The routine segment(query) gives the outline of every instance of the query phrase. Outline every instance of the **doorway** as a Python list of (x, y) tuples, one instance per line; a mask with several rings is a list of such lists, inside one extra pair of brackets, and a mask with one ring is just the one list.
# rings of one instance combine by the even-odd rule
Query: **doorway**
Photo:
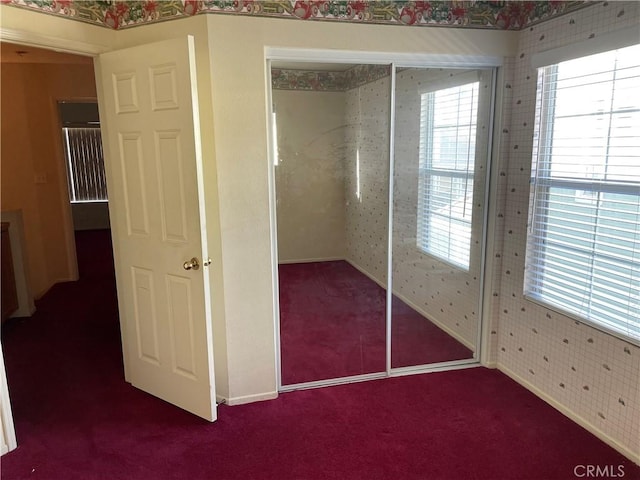
[(273, 204), (275, 221), (272, 226), (277, 240), (277, 286), (280, 381), (280, 391), (479, 364), (487, 201), (496, 68), (491, 65), (405, 66), (391, 62), (363, 64), (331, 60), (323, 63), (275, 58), (270, 60)]
[(24, 232), (27, 245), (30, 279), (34, 296), (40, 297), (56, 282), (74, 280), (78, 278), (75, 250), (73, 218), (69, 199), (62, 130), (58, 101), (72, 99), (77, 102), (96, 101), (96, 87), (92, 58), (22, 45), (2, 42), (3, 82), (5, 86), (3, 98), (3, 113), (12, 120), (2, 131), (6, 141), (2, 142), (2, 167), (5, 172), (11, 172), (11, 182), (3, 182), (2, 210), (21, 210), (24, 221)]
[[(204, 219), (204, 200), (197, 93), (194, 64), (195, 53), (193, 37), (186, 37), (104, 53), (100, 58), (101, 79), (106, 85), (102, 101), (113, 133), (106, 142), (124, 168), (111, 168), (110, 193), (111, 211), (125, 214), (114, 216), (114, 236), (119, 280), (125, 284), (118, 287), (122, 334), (126, 382), (213, 421), (215, 417), (215, 397), (210, 322), (208, 275), (199, 270), (201, 257), (203, 267), (209, 266)], [(127, 115), (127, 125), (121, 113), (140, 115)], [(133, 281), (132, 289), (126, 284), (127, 280)], [(135, 100), (134, 104), (127, 103), (127, 97)], [(157, 243), (142, 245), (147, 240)]]
[[(2, 42), (3, 92), (3, 115), (12, 121), (3, 123), (2, 168), (9, 185), (3, 182), (3, 209), (18, 213), (21, 220), (13, 225), (24, 234), (19, 235), (21, 251), (26, 252), (24, 269), (27, 273), (23, 287), (29, 299), (34, 294), (40, 298), (66, 282), (107, 277), (102, 284), (102, 291), (110, 293), (115, 287), (110, 238), (107, 221), (101, 234), (96, 236), (87, 231), (80, 241), (76, 235), (68, 191), (64, 154), (64, 139), (58, 101), (71, 99), (84, 105), (96, 100), (96, 84), (94, 79), (92, 58), (23, 45)], [(2, 404), (5, 428), (14, 424), (6, 421), (11, 416), (8, 393), (4, 388)], [(19, 308), (17, 316), (31, 316), (34, 312), (32, 303), (29, 308)], [(19, 324), (29, 320), (14, 319)], [(87, 220), (92, 216), (85, 213)], [(117, 325), (117, 313), (114, 320)]]

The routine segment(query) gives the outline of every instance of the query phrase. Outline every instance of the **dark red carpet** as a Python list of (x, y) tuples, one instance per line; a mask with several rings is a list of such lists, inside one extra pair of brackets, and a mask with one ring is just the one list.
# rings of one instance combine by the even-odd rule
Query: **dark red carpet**
[[(314, 479), (418, 480), (445, 479), (538, 480), (573, 479), (576, 465), (622, 466), (625, 479), (640, 478), (639, 468), (498, 371), (481, 368), (403, 377), (283, 394), (276, 400), (232, 407), (220, 406), (218, 422), (210, 424), (125, 384), (123, 379), (113, 277), (95, 266), (110, 263), (97, 248), (87, 248), (91, 278), (54, 287), (38, 304), (38, 312), (30, 319), (11, 320), (1, 331), (19, 447), (1, 458), (2, 480), (208, 480), (257, 479), (261, 480)], [(100, 240), (88, 233), (82, 233), (96, 243)]]
[[(332, 261), (279, 265), (279, 272), (282, 379), (284, 385), (385, 371), (385, 344), (386, 291), (345, 261)], [(400, 367), (471, 358), (474, 353), (398, 299), (394, 297), (392, 313), (392, 367)]]

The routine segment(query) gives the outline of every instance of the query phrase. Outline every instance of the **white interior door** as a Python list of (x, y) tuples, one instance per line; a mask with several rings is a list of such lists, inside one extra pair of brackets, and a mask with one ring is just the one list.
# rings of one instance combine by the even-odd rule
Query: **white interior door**
[(212, 422), (216, 416), (208, 269), (202, 259), (207, 259), (206, 233), (193, 37), (185, 37), (102, 54), (95, 63), (104, 143), (125, 369), (125, 378), (133, 385)]

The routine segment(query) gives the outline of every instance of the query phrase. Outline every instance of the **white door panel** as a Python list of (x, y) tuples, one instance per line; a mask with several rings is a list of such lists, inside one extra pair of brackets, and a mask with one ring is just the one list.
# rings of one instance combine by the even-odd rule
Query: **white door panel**
[[(101, 55), (97, 69), (102, 87), (101, 120), (104, 126), (107, 172), (126, 378), (135, 386), (212, 421), (216, 417), (209, 296), (208, 269), (202, 265), (207, 256), (202, 185), (193, 39), (188, 37), (131, 48)], [(200, 268), (186, 270), (183, 265), (194, 257), (199, 260)]]

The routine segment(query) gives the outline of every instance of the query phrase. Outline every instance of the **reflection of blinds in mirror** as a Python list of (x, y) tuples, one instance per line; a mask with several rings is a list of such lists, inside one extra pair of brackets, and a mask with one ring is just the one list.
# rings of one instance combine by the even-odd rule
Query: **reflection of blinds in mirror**
[(67, 163), (69, 192), (71, 203), (107, 201), (107, 190), (106, 186), (103, 155), (100, 128), (95, 128), (64, 127), (63, 130), (65, 153)]
[(536, 118), (533, 147), (532, 196), (529, 227), (525, 292), (529, 297), (636, 341), (640, 338), (640, 181), (640, 45), (546, 66), (539, 70)]
[(421, 94), (420, 141), (420, 155), (418, 197), (417, 245), (423, 251), (465, 269), (469, 268), (471, 233), (474, 164), (475, 159), (479, 81)]

